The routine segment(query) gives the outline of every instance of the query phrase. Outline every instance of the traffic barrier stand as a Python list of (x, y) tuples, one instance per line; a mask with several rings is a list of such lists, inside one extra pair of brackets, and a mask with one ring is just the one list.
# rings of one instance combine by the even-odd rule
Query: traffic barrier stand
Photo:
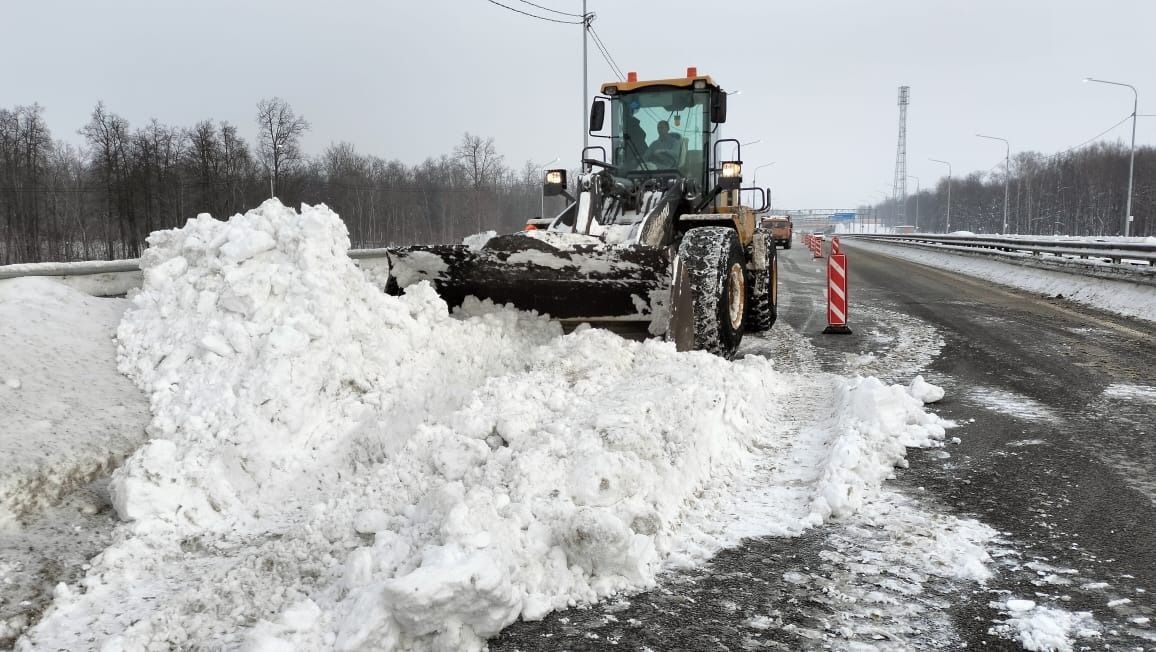
[(823, 241), (821, 237), (812, 235), (810, 243), (810, 249), (814, 258), (823, 258), (823, 253), (822, 251)]
[(827, 276), (828, 283), (827, 292), (828, 303), (827, 316), (828, 325), (822, 333), (827, 334), (851, 334), (852, 332), (847, 325), (848, 315), (848, 276), (847, 255), (840, 253), (833, 253), (828, 257)]
[(840, 240), (838, 236), (833, 236), (831, 242), (830, 250), (830, 254), (833, 255), (841, 253), (841, 249)]

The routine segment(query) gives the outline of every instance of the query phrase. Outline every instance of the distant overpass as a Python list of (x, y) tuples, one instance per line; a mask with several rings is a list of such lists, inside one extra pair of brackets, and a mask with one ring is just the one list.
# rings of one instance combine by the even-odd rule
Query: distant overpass
[(796, 228), (803, 230), (815, 230), (820, 231), (833, 230), (838, 226), (842, 232), (875, 232), (882, 229), (882, 217), (870, 209), (850, 208), (819, 208), (785, 209), (774, 208), (768, 213), (779, 215), (789, 215)]

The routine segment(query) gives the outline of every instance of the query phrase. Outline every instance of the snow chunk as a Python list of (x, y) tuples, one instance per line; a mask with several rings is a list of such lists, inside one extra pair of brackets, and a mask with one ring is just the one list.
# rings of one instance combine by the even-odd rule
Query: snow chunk
[(918, 375), (910, 384), (908, 390), (913, 397), (925, 403), (933, 403), (942, 399), (946, 392), (940, 387), (932, 384), (925, 381), (922, 375)]
[(1009, 599), (1004, 604), (994, 603), (992, 605), (1004, 608), (1011, 614), (1007, 620), (990, 628), (989, 633), (1017, 640), (1026, 650), (1046, 652), (1070, 652), (1075, 649), (1073, 638), (1094, 638), (1100, 636), (1098, 627), (1090, 612), (1068, 612), (1061, 609), (1039, 606), (1033, 600), (1017, 599)]
[(465, 237), (461, 243), (473, 250), (479, 250), (483, 248), (486, 243), (497, 235), (496, 231), (492, 230), (489, 230)]

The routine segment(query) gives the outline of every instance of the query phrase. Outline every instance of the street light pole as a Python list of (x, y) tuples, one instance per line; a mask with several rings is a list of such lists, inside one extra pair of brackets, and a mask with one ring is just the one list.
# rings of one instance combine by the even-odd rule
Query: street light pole
[[(764, 167), (772, 166), (776, 162), (771, 162), (755, 167), (752, 177), (752, 186), (758, 187), (757, 180), (757, 176), (758, 170)], [(767, 207), (769, 213), (772, 204), (768, 188)], [(758, 140), (753, 142), (759, 142)]]
[(1130, 233), (1130, 225), (1132, 218), (1132, 214), (1131, 210), (1133, 189), (1134, 157), (1135, 145), (1136, 123), (1138, 111), (1138, 93), (1135, 87), (1129, 84), (1117, 82), (1108, 81), (1086, 77), (1085, 82), (1093, 82), (1127, 87), (1132, 90), (1134, 97), (1134, 105), (1132, 115), (1132, 136), (1130, 152), (1129, 178), (1126, 205), (1126, 209), (1124, 218), (1123, 233), (1124, 237), (1128, 237)]
[(914, 179), (916, 183), (915, 212), (915, 219), (914, 228), (916, 232), (918, 232), (919, 216), (919, 204), (920, 182), (919, 178), (913, 175), (909, 175), (909, 179)]
[(1004, 138), (988, 136), (980, 134), (976, 134), (977, 137), (1002, 141), (1005, 145), (1006, 149), (1005, 154), (1005, 195), (1004, 208), (1003, 229), (1002, 234), (1007, 236), (1008, 224), (1009, 181), (1010, 179), (1010, 143)]
[(754, 168), (752, 179), (752, 185), (757, 187), (757, 174), (759, 169), (770, 166), (772, 166), (777, 162), (769, 162)]
[[(872, 228), (871, 233), (879, 233), (879, 229), (881, 220), (877, 206), (873, 211)], [(875, 193), (880, 195), (885, 205), (889, 197), (888, 193), (881, 192), (877, 190)]]
[(950, 162), (932, 158), (928, 160), (946, 165), (948, 169), (947, 186), (947, 211), (945, 232), (950, 233), (951, 198), (952, 171)]

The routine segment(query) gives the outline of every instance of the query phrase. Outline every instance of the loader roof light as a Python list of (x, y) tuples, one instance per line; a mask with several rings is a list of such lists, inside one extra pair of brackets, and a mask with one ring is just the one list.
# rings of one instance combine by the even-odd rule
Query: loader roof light
[(638, 81), (638, 76), (637, 72), (633, 71), (629, 71), (627, 74), (627, 83), (633, 83)]
[(725, 190), (735, 189), (741, 186), (742, 176), (742, 161), (727, 161), (722, 163), (721, 173), (719, 181), (719, 185)]
[(607, 96), (612, 96), (616, 95), (618, 90), (616, 86), (608, 86), (603, 90)]
[(546, 196), (556, 196), (564, 193), (567, 185), (567, 171), (564, 169), (550, 169), (545, 172), (545, 177), (543, 191)]
[(693, 88), (697, 90), (702, 90), (706, 88), (706, 81), (701, 79), (696, 79), (693, 84)]
[(693, 66), (689, 66), (687, 69), (687, 78), (694, 78), (698, 76), (697, 67)]

